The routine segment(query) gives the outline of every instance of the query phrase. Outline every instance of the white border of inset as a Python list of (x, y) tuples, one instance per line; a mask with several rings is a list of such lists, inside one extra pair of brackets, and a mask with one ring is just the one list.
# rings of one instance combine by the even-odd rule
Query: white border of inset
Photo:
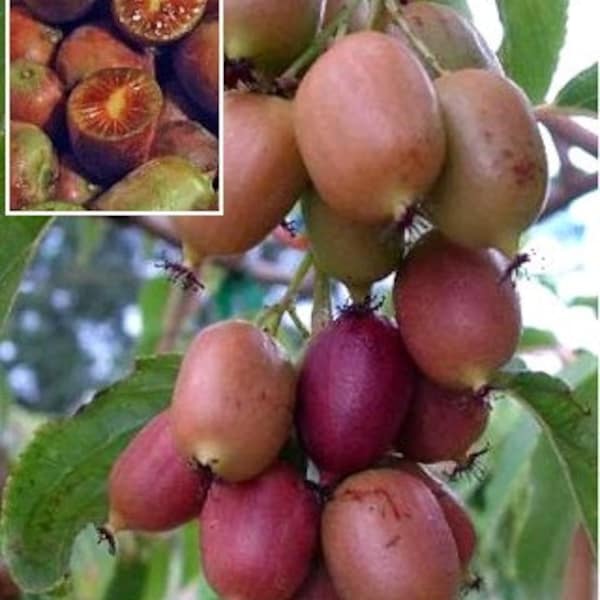
[[(5, 40), (5, 59), (4, 64), (5, 86), (5, 115), (4, 119), (5, 139), (4, 166), (5, 181), (3, 214), (7, 216), (21, 217), (34, 216), (48, 216), (52, 217), (67, 216), (71, 217), (82, 216), (111, 217), (175, 215), (180, 216), (216, 217), (224, 215), (224, 205), (223, 178), (219, 175), (219, 209), (215, 211), (183, 211), (179, 212), (169, 211), (75, 211), (16, 211), (10, 209), (10, 171), (9, 167), (10, 147), (10, 7), (10, 0), (4, 0), (5, 20), (4, 26)], [(222, 0), (219, 0), (219, 132), (219, 157), (218, 174), (221, 175), (223, 171), (222, 167), (224, 158), (223, 140), (224, 128), (223, 124), (224, 76), (224, 27), (222, 13)]]

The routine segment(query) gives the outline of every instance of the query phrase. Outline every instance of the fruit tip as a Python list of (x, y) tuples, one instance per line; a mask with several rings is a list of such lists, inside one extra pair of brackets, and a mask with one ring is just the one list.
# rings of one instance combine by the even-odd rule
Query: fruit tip
[(100, 526), (96, 528), (98, 536), (98, 544), (105, 542), (107, 542), (108, 546), (109, 555), (116, 556), (116, 546), (115, 531), (109, 522), (107, 524)]

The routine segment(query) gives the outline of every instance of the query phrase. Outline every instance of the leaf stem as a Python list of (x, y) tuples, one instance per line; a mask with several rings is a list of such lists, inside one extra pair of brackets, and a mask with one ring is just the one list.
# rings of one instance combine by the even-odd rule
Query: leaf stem
[(439, 62), (435, 56), (418, 36), (414, 34), (408, 22), (404, 16), (401, 7), (397, 4), (396, 0), (385, 0), (385, 5), (386, 9), (395, 22), (409, 40), (415, 49), (422, 57), (433, 71), (439, 76), (443, 75), (445, 71), (441, 66)]

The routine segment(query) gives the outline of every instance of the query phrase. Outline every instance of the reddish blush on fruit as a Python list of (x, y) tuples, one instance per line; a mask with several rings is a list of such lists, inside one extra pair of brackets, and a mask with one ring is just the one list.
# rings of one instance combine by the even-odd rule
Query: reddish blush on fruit
[(22, 59), (49, 66), (53, 58), (57, 47), (62, 38), (62, 33), (59, 29), (53, 28), (35, 19), (28, 9), (22, 6), (17, 5), (10, 8), (10, 62)]

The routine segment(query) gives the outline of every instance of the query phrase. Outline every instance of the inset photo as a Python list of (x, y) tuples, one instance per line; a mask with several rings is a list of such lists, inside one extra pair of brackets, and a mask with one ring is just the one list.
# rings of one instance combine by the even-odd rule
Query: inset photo
[(10, 58), (6, 74), (9, 102), (5, 126), (7, 131), (5, 214), (24, 214), (151, 213), (196, 213), (219, 216), (223, 211), (218, 190), (221, 69), (219, 0), (22, 0), (6, 6)]

